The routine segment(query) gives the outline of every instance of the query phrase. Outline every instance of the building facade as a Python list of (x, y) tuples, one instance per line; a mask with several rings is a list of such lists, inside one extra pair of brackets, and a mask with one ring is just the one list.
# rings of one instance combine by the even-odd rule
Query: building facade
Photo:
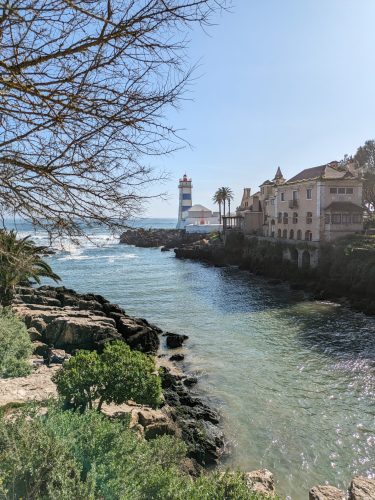
[(279, 239), (317, 241), (332, 241), (338, 237), (358, 232), (363, 229), (362, 186), (362, 180), (354, 175), (348, 168), (342, 168), (336, 161), (325, 165), (304, 170), (289, 180), (285, 180), (279, 167), (272, 181), (267, 180), (260, 187), (260, 191), (246, 200), (248, 206), (244, 206), (244, 198), (236, 213), (241, 217), (243, 230), (247, 234), (256, 234)]

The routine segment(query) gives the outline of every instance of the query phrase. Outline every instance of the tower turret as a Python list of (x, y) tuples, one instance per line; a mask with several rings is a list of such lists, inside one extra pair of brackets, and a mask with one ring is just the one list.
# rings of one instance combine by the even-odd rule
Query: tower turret
[(275, 176), (273, 180), (274, 183), (278, 185), (281, 184), (285, 183), (285, 178), (284, 178), (280, 168), (279, 166), (276, 172)]
[(177, 228), (182, 229), (185, 227), (186, 221), (188, 215), (187, 212), (192, 206), (192, 179), (189, 179), (186, 174), (180, 179), (178, 187), (179, 189), (179, 204), (178, 221)]

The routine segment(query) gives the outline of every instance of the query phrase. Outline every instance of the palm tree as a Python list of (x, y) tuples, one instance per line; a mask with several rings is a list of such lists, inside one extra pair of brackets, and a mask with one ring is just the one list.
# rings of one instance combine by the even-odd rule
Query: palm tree
[(40, 254), (44, 249), (44, 247), (38, 247), (31, 241), (29, 236), (24, 238), (18, 239), (15, 231), (0, 230), (0, 304), (8, 307), (11, 303), (15, 293), (15, 289), (21, 282), (29, 279), (33, 279), (40, 285), (40, 277), (47, 277), (52, 279), (56, 282), (60, 280), (59, 276), (53, 272), (51, 268), (45, 261), (41, 259)]
[(220, 195), (223, 203), (223, 207), (224, 217), (226, 216), (226, 202), (228, 202), (229, 214), (230, 216), (230, 208), (231, 200), (233, 200), (233, 191), (228, 187), (220, 187), (217, 192), (220, 192)]
[(221, 189), (217, 189), (212, 199), (214, 203), (217, 203), (219, 207), (219, 224), (221, 224), (221, 208), (223, 200), (222, 196)]

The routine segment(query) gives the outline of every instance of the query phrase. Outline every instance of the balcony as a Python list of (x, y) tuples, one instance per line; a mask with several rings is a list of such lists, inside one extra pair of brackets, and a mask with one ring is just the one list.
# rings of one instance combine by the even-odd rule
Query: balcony
[(298, 208), (298, 200), (296, 199), (292, 199), (294, 200), (289, 200), (289, 208)]

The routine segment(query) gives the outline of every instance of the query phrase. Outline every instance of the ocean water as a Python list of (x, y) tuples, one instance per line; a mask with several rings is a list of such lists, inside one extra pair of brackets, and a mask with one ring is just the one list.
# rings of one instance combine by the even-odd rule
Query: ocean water
[[(96, 230), (91, 242), (83, 241), (79, 247), (64, 243), (64, 248), (48, 260), (62, 279), (62, 283), (81, 292), (96, 292), (123, 306), (129, 314), (144, 317), (165, 329), (189, 335), (189, 340), (183, 350), (186, 355), (185, 368), (199, 377), (198, 391), (209, 399), (221, 412), (224, 431), (228, 441), (228, 454), (221, 465), (249, 470), (265, 466), (275, 473), (278, 492), (293, 499), (307, 499), (309, 487), (327, 482), (345, 488), (354, 474), (375, 475), (375, 320), (333, 303), (312, 301), (300, 291), (292, 291), (285, 285), (270, 285), (265, 280), (233, 267), (215, 268), (199, 263), (175, 259), (173, 252), (162, 252), (158, 249), (143, 249), (118, 244), (118, 239)], [(137, 223), (146, 227), (175, 227), (175, 220), (144, 220)], [(46, 236), (37, 232), (32, 238), (41, 243)], [(17, 229), (25, 235), (30, 228), (20, 225)]]

